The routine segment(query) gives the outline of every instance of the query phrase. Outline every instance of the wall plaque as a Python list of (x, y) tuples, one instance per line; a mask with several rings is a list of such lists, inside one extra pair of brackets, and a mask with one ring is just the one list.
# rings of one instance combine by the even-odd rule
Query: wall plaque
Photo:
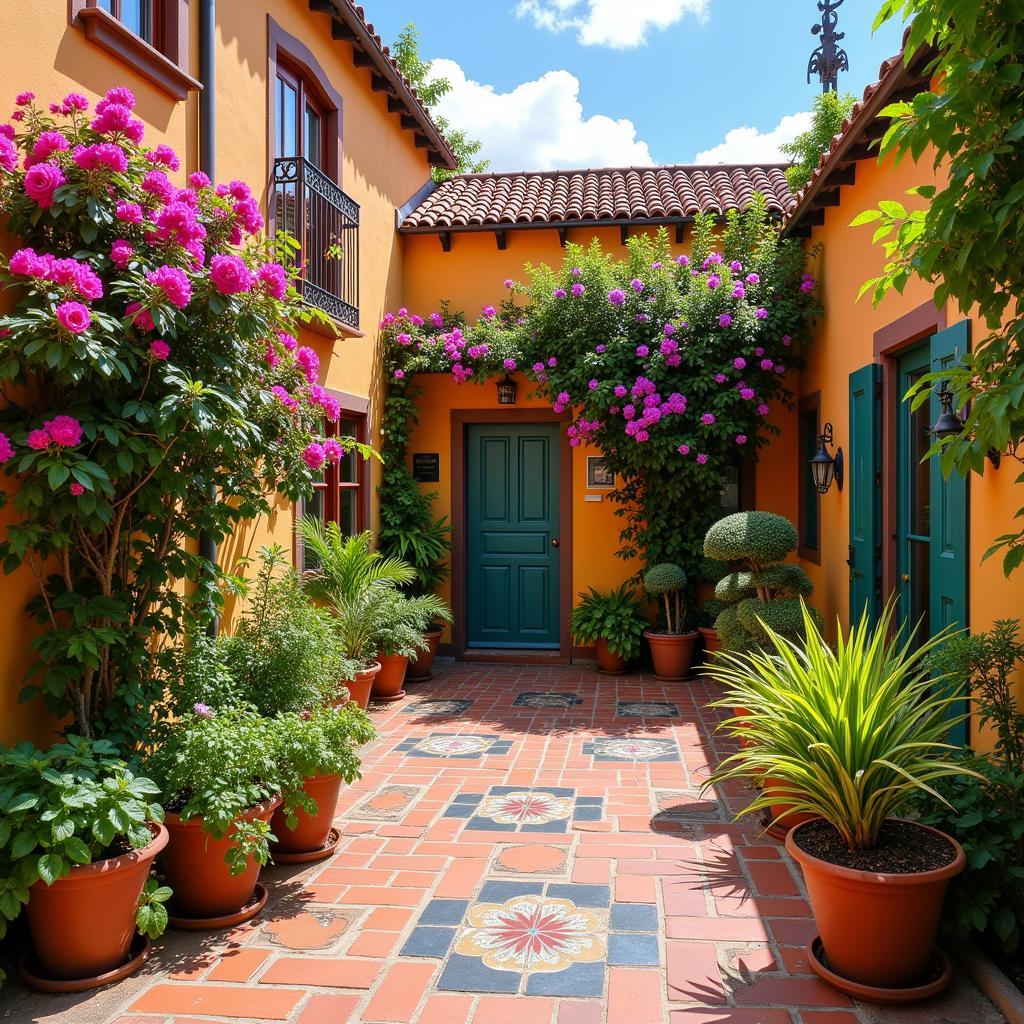
[(439, 482), (440, 453), (413, 453), (413, 477), (418, 482)]

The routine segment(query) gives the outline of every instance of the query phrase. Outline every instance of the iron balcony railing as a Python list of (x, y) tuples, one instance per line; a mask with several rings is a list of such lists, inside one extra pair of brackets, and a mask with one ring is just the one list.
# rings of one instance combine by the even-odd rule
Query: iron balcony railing
[(298, 286), (306, 302), (323, 310), (338, 321), (354, 328), (359, 327), (359, 205), (323, 172), (301, 157), (277, 158), (274, 165), (274, 209), (276, 230), (288, 232), (300, 242), (302, 271)]

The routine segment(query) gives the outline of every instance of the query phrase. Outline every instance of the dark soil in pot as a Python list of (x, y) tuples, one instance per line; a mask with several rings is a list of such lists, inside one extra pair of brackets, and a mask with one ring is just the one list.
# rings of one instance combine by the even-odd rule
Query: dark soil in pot
[(878, 847), (868, 850), (849, 850), (836, 829), (828, 823), (820, 820), (806, 825), (795, 834), (794, 840), (800, 848), (815, 857), (831, 864), (856, 870), (892, 874), (908, 874), (935, 870), (945, 867), (956, 859), (957, 851), (953, 844), (939, 833), (924, 831), (914, 823), (900, 820), (889, 820), (882, 825)]

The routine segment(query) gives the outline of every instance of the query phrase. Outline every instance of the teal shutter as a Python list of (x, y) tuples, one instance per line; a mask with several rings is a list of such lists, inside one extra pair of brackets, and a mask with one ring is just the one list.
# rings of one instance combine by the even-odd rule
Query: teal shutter
[[(948, 625), (965, 630), (968, 625), (968, 569), (967, 564), (968, 548), (967, 518), (968, 514), (968, 486), (966, 476), (954, 470), (945, 480), (938, 459), (932, 459), (930, 478), (931, 538), (930, 551), (930, 624), (935, 633)], [(970, 321), (964, 320), (934, 335), (930, 343), (931, 369), (935, 371), (952, 366), (968, 351), (970, 343)], [(967, 743), (967, 721), (955, 728), (950, 737), (951, 742)], [(940, 403), (937, 397), (938, 387), (933, 387), (930, 403), (931, 409), (930, 422), (934, 423), (940, 413)], [(966, 700), (955, 708), (958, 714), (967, 712)]]
[(850, 616), (851, 623), (858, 621), (866, 610), (872, 624), (877, 621), (881, 596), (881, 492), (880, 483), (881, 461), (881, 365), (871, 363), (857, 370), (849, 376), (849, 426), (848, 487), (850, 506), (849, 526)]

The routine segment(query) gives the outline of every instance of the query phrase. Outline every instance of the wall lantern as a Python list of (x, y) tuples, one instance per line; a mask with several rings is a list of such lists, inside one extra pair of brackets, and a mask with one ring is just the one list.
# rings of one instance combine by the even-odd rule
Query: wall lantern
[(517, 386), (516, 382), (507, 373), (497, 384), (498, 403), (501, 405), (516, 405)]
[(833, 443), (833, 428), (831, 423), (826, 423), (822, 433), (818, 435), (818, 450), (810, 461), (812, 475), (816, 489), (819, 494), (824, 494), (828, 492), (834, 479), (838, 490), (842, 492), (844, 476), (844, 469), (843, 453), (841, 448), (837, 449), (835, 456), (831, 455), (827, 446)]
[(957, 435), (963, 431), (964, 425), (953, 409), (953, 402), (954, 394), (947, 388), (947, 382), (943, 382), (937, 395), (941, 405), (940, 413), (934, 425), (928, 431), (940, 440)]

